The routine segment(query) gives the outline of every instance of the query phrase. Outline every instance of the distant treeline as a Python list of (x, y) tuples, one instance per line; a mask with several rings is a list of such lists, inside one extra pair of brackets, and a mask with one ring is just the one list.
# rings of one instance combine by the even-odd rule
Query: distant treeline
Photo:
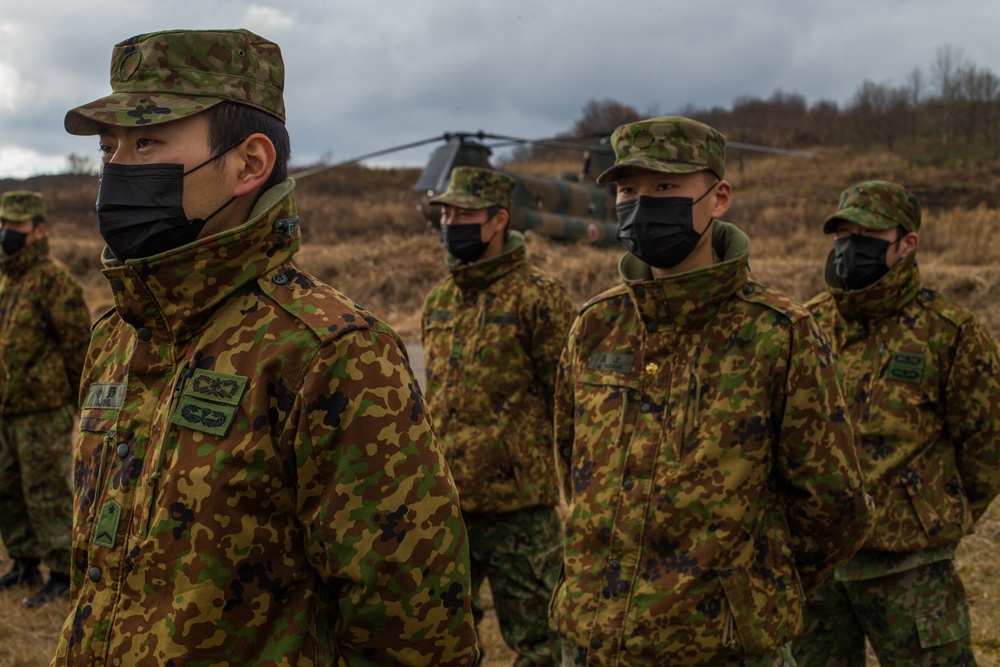
[[(995, 159), (1000, 157), (1000, 78), (987, 68), (970, 63), (960, 49), (950, 46), (939, 48), (929, 74), (914, 68), (899, 87), (887, 82), (863, 81), (845, 106), (824, 98), (809, 105), (802, 95), (777, 90), (767, 99), (750, 96), (739, 96), (728, 109), (722, 107), (702, 108), (690, 103), (676, 112), (700, 120), (724, 132), (731, 141), (787, 148), (838, 146), (885, 149), (922, 162), (939, 162), (957, 159)], [(621, 124), (657, 114), (640, 114), (632, 107), (610, 99), (592, 100), (582, 108), (583, 114), (564, 138), (598, 136)], [(543, 158), (552, 153), (546, 146), (521, 147), (515, 154), (514, 159)]]

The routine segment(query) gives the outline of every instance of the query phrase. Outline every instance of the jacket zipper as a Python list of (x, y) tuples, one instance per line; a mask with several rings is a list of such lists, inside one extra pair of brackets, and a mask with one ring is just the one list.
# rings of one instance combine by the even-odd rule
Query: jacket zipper
[(170, 421), (175, 411), (184, 387), (188, 379), (194, 374), (187, 360), (182, 367), (172, 393), (163, 431), (158, 440), (154, 467), (145, 482), (150, 488), (147, 505), (147, 515), (143, 533), (143, 537), (148, 537), (153, 516), (159, 483), (165, 463), (167, 452), (167, 438), (170, 427)]

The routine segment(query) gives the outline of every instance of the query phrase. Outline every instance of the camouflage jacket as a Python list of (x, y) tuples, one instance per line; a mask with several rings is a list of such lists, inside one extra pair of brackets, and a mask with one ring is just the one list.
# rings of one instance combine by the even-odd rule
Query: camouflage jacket
[(300, 243), (291, 179), (265, 193), (246, 224), (151, 258), (105, 265), (116, 307), (96, 324), (81, 391), (84, 402), (76, 451), (71, 607), (53, 664), (341, 665), (473, 665), (478, 652), (470, 605), (467, 542), (454, 483), (433, 437), (424, 403), (397, 335), (372, 315), (303, 270), (291, 259)]
[(559, 500), (553, 460), (552, 406), (556, 368), (576, 307), (557, 280), (527, 263), (523, 235), (512, 231), (506, 249), (500, 256), (468, 265), (451, 262), (451, 275), (439, 283), (426, 298), (421, 325), (427, 372), (427, 398), (436, 431), (458, 486), (464, 511), (505, 512), (536, 506), (555, 506)]
[(90, 317), (80, 284), (64, 265), (50, 256), (48, 240), (43, 238), (37, 242), (30, 244), (0, 263), (0, 415), (19, 415), (49, 411), (75, 403), (90, 336)]
[(829, 342), (805, 309), (785, 296), (748, 278), (748, 238), (732, 225), (716, 221), (712, 242), (721, 261), (710, 267), (654, 280), (647, 265), (626, 254), (618, 267), (625, 282), (588, 302), (575, 321), (560, 365), (555, 404), (556, 440), (561, 479), (569, 504), (565, 530), (564, 577), (553, 598), (553, 625), (565, 638), (588, 651), (588, 665), (689, 665), (727, 662), (760, 655), (780, 647), (801, 631), (804, 593), (852, 555), (865, 538), (870, 512), (852, 445), (852, 434)]
[(876, 505), (874, 528), (864, 546), (865, 551), (914, 552), (957, 543), (971, 528), (1000, 490), (1000, 358), (996, 345), (979, 321), (966, 309), (946, 296), (922, 287), (914, 255), (900, 261), (885, 277), (866, 289), (855, 291), (840, 290), (830, 265), (827, 270), (828, 290), (807, 304), (829, 336), (841, 362), (858, 456), (867, 489)]

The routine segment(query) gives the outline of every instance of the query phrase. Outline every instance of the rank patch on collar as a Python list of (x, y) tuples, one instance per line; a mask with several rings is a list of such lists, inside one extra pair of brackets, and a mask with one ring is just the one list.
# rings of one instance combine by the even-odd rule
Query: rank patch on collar
[(910, 353), (891, 353), (887, 375), (888, 379), (911, 383), (920, 383), (922, 379), (925, 362), (923, 355)]
[(430, 321), (434, 322), (437, 321), (450, 321), (452, 318), (452, 310), (433, 310), (430, 315)]
[(118, 410), (123, 406), (127, 386), (123, 383), (93, 383), (90, 386), (87, 398), (84, 404), (84, 409)]
[(247, 384), (247, 377), (227, 374), (198, 369), (183, 388), (179, 403), (171, 419), (171, 423), (181, 426), (221, 437), (226, 435), (237, 413), (240, 400)]
[(634, 354), (602, 353), (596, 353), (590, 356), (588, 367), (589, 370), (600, 371), (611, 371), (621, 373), (627, 373), (631, 372), (634, 364)]

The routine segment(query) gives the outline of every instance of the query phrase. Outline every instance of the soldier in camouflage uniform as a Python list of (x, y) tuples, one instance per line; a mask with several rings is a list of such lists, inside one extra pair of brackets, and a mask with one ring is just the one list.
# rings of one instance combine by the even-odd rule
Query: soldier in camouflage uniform
[(285, 177), (289, 148), (282, 97), (284, 70), (278, 46), (249, 32), (243, 31), (174, 31), (141, 35), (114, 46), (111, 71), (113, 94), (67, 112), (66, 130), (79, 135), (99, 134), (104, 160), (98, 204), (98, 223), (107, 245), (102, 259), (116, 305), (96, 323), (81, 385), (82, 415), (75, 464), (72, 601), (53, 664), (340, 665), (474, 665), (478, 653), (471, 611), (467, 540), (452, 476), (437, 444), (401, 341), (391, 328), (295, 263), (300, 233), (292, 180)]
[[(39, 588), (22, 602), (32, 608), (67, 596), (69, 591), (70, 541), (72, 511), (71, 448), (80, 378), (90, 336), (90, 318), (80, 284), (64, 265), (50, 256), (43, 196), (38, 192), (14, 191), (5, 193), (0, 200), (0, 533), (15, 565), (0, 581), (0, 590), (21, 584)], [(39, 563), (43, 563), (50, 569), (50, 578), (43, 586)]]
[[(559, 281), (527, 262), (524, 236), (508, 229), (514, 180), (509, 176), (486, 169), (459, 166), (452, 171), (446, 192), (430, 201), (443, 204), (441, 235), (448, 252), (446, 260), (451, 273), (434, 288), (425, 300), (422, 323), (427, 373), (427, 395), (434, 426), (461, 494), (462, 511), (469, 533), (474, 591), (488, 578), (504, 641), (518, 654), (515, 666), (560, 665), (560, 642), (547, 623), (548, 606), (561, 566), (560, 520), (555, 508), (559, 501), (553, 461), (552, 400), (558, 358), (576, 308)], [(477, 622), (483, 614), (476, 604)]]
[(921, 216), (919, 202), (903, 186), (885, 181), (866, 181), (843, 191), (837, 211), (825, 220), (823, 230), (835, 238), (824, 273), (828, 290), (807, 304), (830, 337), (841, 362), (858, 456), (867, 489), (877, 505), (873, 530), (861, 550), (809, 599), (806, 612), (807, 633), (792, 646), (800, 665), (864, 666), (866, 636), (883, 665), (972, 665), (969, 608), (953, 563), (956, 546), (1000, 490), (1000, 359), (996, 345), (973, 314), (949, 298), (922, 286), (916, 256)]
[(566, 641), (563, 664), (584, 666), (693, 665), (792, 665), (790, 641), (801, 629), (805, 593), (853, 554), (866, 534), (870, 510), (852, 444), (852, 434), (829, 343), (807, 311), (784, 295), (748, 277), (749, 239), (733, 225), (718, 220), (731, 205), (732, 188), (724, 178), (724, 136), (706, 125), (680, 117), (665, 117), (623, 125), (611, 137), (617, 161), (598, 181), (617, 183), (618, 238), (629, 252), (618, 263), (623, 282), (586, 303), (572, 327), (557, 379), (555, 418), (560, 477), (569, 505), (565, 529), (564, 578), (553, 599), (552, 623)]

